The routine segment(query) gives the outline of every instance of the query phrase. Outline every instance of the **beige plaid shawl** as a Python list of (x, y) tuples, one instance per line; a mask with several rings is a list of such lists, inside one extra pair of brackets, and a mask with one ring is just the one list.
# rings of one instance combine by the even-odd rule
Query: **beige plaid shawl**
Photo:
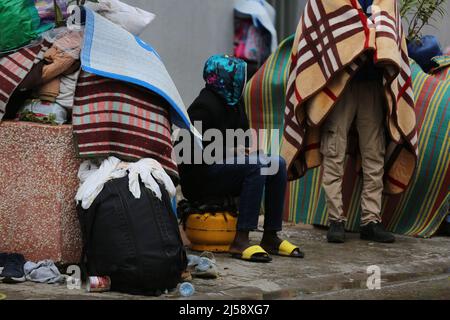
[(367, 18), (360, 5), (358, 0), (309, 0), (296, 32), (292, 54), (292, 60), (286, 98), (285, 127), (282, 146), (282, 156), (287, 160), (289, 171), (289, 179), (294, 180), (303, 176), (308, 169), (321, 165), (320, 144), (320, 127), (344, 91), (350, 80), (367, 58), (366, 51), (374, 51), (374, 64), (383, 68), (383, 80), (386, 96), (387, 113), (386, 126), (390, 139), (387, 150), (385, 177), (385, 193), (395, 194), (403, 192), (410, 182), (416, 168), (418, 144), (411, 76), (405, 38), (397, 1), (389, 0), (374, 0), (371, 17)]

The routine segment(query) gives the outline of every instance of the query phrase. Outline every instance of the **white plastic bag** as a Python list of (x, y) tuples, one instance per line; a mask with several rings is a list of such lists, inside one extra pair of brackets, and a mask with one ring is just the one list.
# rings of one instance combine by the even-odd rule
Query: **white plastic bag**
[[(48, 102), (44, 102), (37, 99), (27, 101), (23, 107), (19, 111), (19, 119), (23, 121), (34, 121), (39, 122), (56, 124), (61, 125), (67, 122), (68, 116), (67, 111), (61, 106), (56, 103)], [(33, 116), (32, 119), (25, 120), (29, 116), (30, 112)], [(28, 113), (28, 116), (24, 115)]]
[(139, 36), (150, 23), (154, 20), (155, 16), (154, 14), (138, 8), (129, 5), (117, 0), (98, 0), (98, 3), (87, 2), (84, 6), (94, 11), (133, 34)]

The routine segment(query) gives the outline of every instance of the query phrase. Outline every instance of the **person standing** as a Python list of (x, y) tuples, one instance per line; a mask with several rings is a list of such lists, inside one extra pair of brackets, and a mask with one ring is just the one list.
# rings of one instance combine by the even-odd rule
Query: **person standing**
[[(385, 154), (386, 150), (384, 123), (385, 104), (383, 98), (382, 71), (373, 64), (373, 53), (369, 53), (367, 62), (356, 74), (329, 116), (323, 127), (321, 141), (323, 160), (323, 177), (322, 184), (325, 192), (329, 215), (330, 227), (327, 236), (328, 241), (332, 243), (343, 243), (345, 239), (345, 227), (346, 219), (344, 215), (342, 195), (342, 187), (348, 137), (351, 126), (355, 120), (359, 139), (359, 147), (361, 154), (363, 177), (363, 189), (361, 203), (362, 210), (361, 225), (361, 238), (374, 241), (391, 243), (395, 241), (395, 237), (384, 229), (382, 224), (381, 211)], [(370, 17), (373, 0), (358, 0), (365, 14)]]
[[(286, 123), (282, 155), (286, 158), (291, 179), (300, 177), (309, 169), (322, 164), (323, 171), (322, 184), (327, 203), (330, 226), (327, 236), (329, 243), (343, 243), (345, 239), (345, 226), (346, 220), (342, 191), (350, 129), (355, 125), (358, 135), (363, 177), (361, 229), (361, 239), (385, 243), (395, 243), (395, 237), (383, 227), (381, 214), (383, 188), (394, 194), (405, 190), (415, 169), (417, 156), (417, 134), (409, 65), (397, 1), (388, 2), (379, 0), (338, 0), (334, 1), (310, 0), (307, 5), (295, 38), (287, 98)], [(388, 141), (391, 147), (387, 151)]]

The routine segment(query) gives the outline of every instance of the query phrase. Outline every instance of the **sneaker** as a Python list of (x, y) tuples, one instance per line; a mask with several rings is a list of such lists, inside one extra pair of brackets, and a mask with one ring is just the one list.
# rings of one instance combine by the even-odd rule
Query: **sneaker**
[(366, 240), (382, 243), (393, 243), (395, 242), (395, 238), (393, 234), (385, 230), (384, 225), (383, 227), (382, 223), (376, 223), (372, 222), (365, 226), (362, 226), (360, 230), (360, 235), (361, 239)]
[(26, 280), (23, 266), (26, 262), (24, 257), (20, 254), (7, 254), (5, 265), (4, 263), (4, 268), (0, 276), (2, 278), (4, 283), (12, 283), (25, 282)]
[(327, 234), (327, 239), (329, 243), (344, 243), (345, 241), (345, 229), (344, 222), (338, 222), (332, 221), (330, 225), (330, 227)]

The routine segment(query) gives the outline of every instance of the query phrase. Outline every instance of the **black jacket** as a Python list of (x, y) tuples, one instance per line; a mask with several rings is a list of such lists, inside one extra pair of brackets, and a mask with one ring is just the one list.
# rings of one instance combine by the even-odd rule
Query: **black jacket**
[(202, 128), (203, 132), (209, 129), (217, 129), (225, 134), (226, 129), (238, 129), (249, 130), (249, 123), (242, 102), (234, 106), (227, 106), (221, 97), (209, 89), (205, 88), (200, 93), (200, 94), (192, 104), (188, 110), (189, 117), (192, 123), (196, 121), (202, 121)]
[[(227, 148), (225, 138), (227, 129), (241, 129), (245, 131), (249, 129), (249, 122), (244, 109), (244, 105), (243, 101), (234, 106), (228, 106), (221, 97), (209, 89), (206, 88), (201, 91), (199, 95), (188, 109), (188, 113), (191, 121), (194, 125), (197, 120), (202, 122), (201, 134), (210, 129), (216, 129), (221, 132), (224, 140), (224, 148)], [(206, 179), (205, 172), (206, 164), (179, 164), (179, 170), (182, 187), (197, 183), (202, 179)], [(191, 134), (191, 150), (194, 151), (195, 145)], [(213, 141), (205, 142), (204, 140), (203, 145), (204, 148), (209, 145)], [(250, 144), (246, 141), (246, 147)]]

